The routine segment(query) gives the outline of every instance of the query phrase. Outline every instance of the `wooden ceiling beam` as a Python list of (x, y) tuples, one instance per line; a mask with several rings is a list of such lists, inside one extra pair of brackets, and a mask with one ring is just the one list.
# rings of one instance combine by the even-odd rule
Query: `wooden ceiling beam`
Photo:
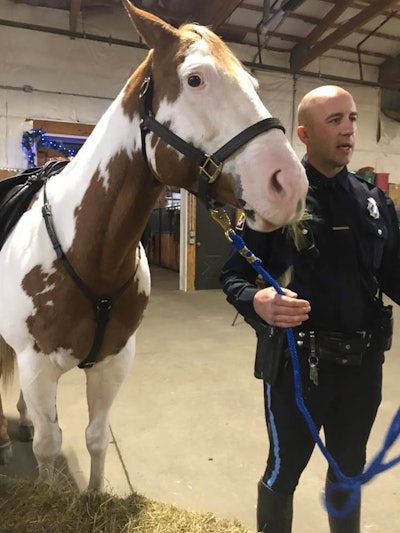
[[(173, 13), (177, 20), (185, 20), (189, 18), (189, 16), (191, 20), (193, 16), (197, 16), (198, 6), (197, 0), (167, 0), (162, 3), (164, 10), (172, 15)], [(149, 9), (154, 12), (158, 11), (159, 7), (157, 3)]]
[(366, 7), (356, 15), (326, 37), (326, 38), (312, 46), (306, 44), (303, 46), (296, 46), (291, 53), (290, 62), (291, 69), (297, 71), (303, 68), (343, 39), (390, 6), (396, 4), (399, 0), (377, 0)]
[[(311, 25), (319, 26), (324, 19), (320, 19), (316, 17), (305, 15), (295, 12), (286, 12), (286, 18), (291, 19), (300, 20), (306, 23), (313, 24)], [(262, 14), (262, 7), (250, 4), (244, 3), (240, 5), (240, 9), (245, 9), (249, 11), (256, 11), (260, 13), (260, 21)], [(390, 40), (398, 40), (398, 36), (388, 34), (384, 33), (378, 31), (374, 33), (374, 36)], [(357, 28), (354, 32), (364, 35), (369, 35), (372, 31), (361, 28)], [(387, 16), (392, 15), (392, 18), (399, 18), (400, 20), (400, 15), (393, 14), (388, 11), (384, 11), (382, 14)], [(332, 22), (329, 27), (336, 29), (342, 25), (336, 22)], [(349, 7), (355, 7), (352, 1)], [(276, 12), (276, 10), (271, 10), (272, 14)], [(324, 0), (328, 2), (330, 0)], [(334, 1), (333, 3), (336, 5)]]
[(341, 0), (336, 3), (325, 17), (321, 20), (304, 40), (304, 44), (314, 45), (322, 35), (326, 32), (345, 10), (349, 7), (353, 0)]
[(171, 19), (180, 24), (186, 21), (194, 21), (207, 26), (211, 26), (214, 30), (228, 19), (236, 8), (241, 4), (243, 0), (226, 0), (222, 3), (221, 0), (209, 0), (200, 2), (199, 0), (168, 0), (163, 2), (163, 7), (156, 6), (151, 10), (161, 16), (166, 16)]
[[(256, 29), (240, 25), (234, 25), (229, 23), (223, 25), (219, 28), (220, 34), (224, 37), (226, 32), (227, 35), (234, 33), (240, 34), (244, 34), (249, 33), (256, 34)], [(274, 30), (269, 33), (270, 36), (284, 41), (298, 43), (300, 38), (298, 36), (280, 32)], [(374, 52), (366, 50), (363, 50), (363, 55), (374, 57), (386, 60), (391, 57), (386, 53)], [(330, 47), (334, 50), (349, 52), (356, 54), (356, 49), (346, 46), (338, 45)], [(285, 52), (289, 52), (288, 48), (282, 48), (278, 50)], [(271, 49), (267, 45), (266, 50)]]
[[(316, 23), (314, 22), (316, 19), (318, 24), (322, 20), (311, 16), (302, 14), (295, 11), (288, 11), (287, 14), (288, 18), (294, 18), (302, 20), (306, 22)], [(262, 14), (263, 10), (263, 7), (243, 2), (240, 7), (249, 11), (256, 11)], [(366, 7), (365, 4), (361, 4), (360, 2), (350, 1), (349, 7), (362, 10)], [(338, 1), (334, 0), (324, 0), (328, 3), (336, 5)], [(388, 11), (383, 11), (382, 14), (387, 16), (391, 13)], [(394, 18), (400, 18), (400, 14), (398, 15), (394, 14)], [(277, 10), (272, 8), (271, 13), (275, 13)]]
[(221, 0), (208, 0), (207, 2), (203, 1), (203, 2), (198, 1), (198, 22), (204, 25), (209, 26), (214, 30), (224, 23), (240, 5), (243, 0), (226, 0), (222, 3)]

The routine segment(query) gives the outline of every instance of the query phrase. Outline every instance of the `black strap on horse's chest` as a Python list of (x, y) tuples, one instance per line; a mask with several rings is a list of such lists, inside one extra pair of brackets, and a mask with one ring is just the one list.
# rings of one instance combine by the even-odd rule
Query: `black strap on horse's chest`
[(37, 192), (44, 186), (44, 204), (42, 208), (42, 212), (49, 236), (57, 256), (72, 279), (82, 292), (93, 304), (96, 328), (93, 343), (88, 355), (78, 366), (82, 368), (89, 368), (94, 364), (101, 348), (105, 332), (112, 306), (134, 279), (140, 260), (140, 256), (135, 270), (126, 283), (119, 288), (111, 297), (96, 297), (78, 275), (63, 251), (56, 233), (46, 192), (46, 182), (53, 176), (61, 171), (69, 161), (52, 161), (41, 167), (37, 167), (24, 171), (20, 174), (0, 181), (0, 250), (11, 231), (21, 216), (26, 210)]
[(131, 284), (136, 274), (140, 261), (140, 244), (138, 247), (139, 255), (135, 270), (126, 282), (115, 292), (110, 296), (98, 296), (94, 294), (79, 276), (65, 254), (58, 239), (55, 229), (51, 211), (51, 207), (48, 201), (45, 182), (43, 191), (44, 201), (42, 212), (48, 234), (58, 258), (73, 281), (88, 300), (93, 304), (93, 308), (95, 321), (95, 332), (93, 341), (89, 352), (85, 359), (78, 364), (78, 367), (84, 369), (92, 367), (95, 363), (103, 343), (104, 337), (110, 314), (113, 305)]

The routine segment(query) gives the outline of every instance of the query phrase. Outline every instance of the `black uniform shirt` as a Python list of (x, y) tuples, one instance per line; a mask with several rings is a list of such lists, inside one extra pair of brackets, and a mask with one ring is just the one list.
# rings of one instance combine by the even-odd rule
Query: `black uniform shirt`
[[(346, 166), (335, 178), (326, 178), (310, 165), (307, 161), (303, 161), (310, 183), (307, 198), (307, 211), (310, 217), (302, 223), (302, 232), (305, 242), (301, 250), (297, 250), (287, 228), (268, 233), (257, 232), (246, 226), (243, 235), (247, 247), (260, 258), (265, 269), (276, 279), (292, 266), (292, 276), (288, 287), (311, 304), (309, 319), (304, 325), (310, 329), (319, 329), (341, 331), (352, 331), (366, 329), (374, 325), (380, 305), (376, 294), (379, 287), (400, 305), (400, 277), (399, 228), (393, 203), (377, 188), (348, 172)], [(221, 281), (228, 300), (247, 318), (259, 318), (254, 310), (252, 302), (255, 292), (259, 289), (255, 286), (257, 273), (236, 251), (224, 266), (221, 276)]]

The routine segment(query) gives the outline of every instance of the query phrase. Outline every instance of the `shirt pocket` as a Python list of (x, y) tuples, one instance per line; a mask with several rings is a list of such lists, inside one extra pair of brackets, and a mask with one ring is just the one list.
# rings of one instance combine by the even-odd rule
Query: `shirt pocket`
[(381, 263), (386, 240), (388, 236), (388, 229), (383, 220), (380, 219), (376, 220), (368, 220), (365, 225), (365, 229), (363, 237), (361, 239), (361, 256), (365, 266), (370, 270), (377, 271), (380, 267)]

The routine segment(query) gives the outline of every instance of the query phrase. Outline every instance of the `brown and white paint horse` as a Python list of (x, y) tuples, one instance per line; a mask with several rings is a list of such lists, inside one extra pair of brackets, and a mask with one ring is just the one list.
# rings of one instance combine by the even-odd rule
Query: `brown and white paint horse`
[[(91, 457), (90, 489), (102, 489), (106, 450), (109, 441), (108, 422), (110, 407), (132, 363), (135, 352), (135, 335), (150, 296), (150, 273), (140, 239), (151, 211), (165, 184), (197, 192), (197, 169), (193, 162), (150, 131), (145, 138), (145, 150), (142, 150), (139, 109), (141, 86), (150, 71), (154, 86), (152, 103), (155, 119), (188, 143), (205, 153), (212, 154), (237, 134), (270, 116), (257, 94), (257, 83), (218, 37), (205, 27), (189, 24), (176, 29), (156, 17), (134, 7), (125, 0), (124, 4), (135, 26), (151, 50), (106, 112), (74, 160), (48, 182), (46, 192), (59, 242), (68, 260), (93, 295), (113, 295), (135, 274), (113, 306), (95, 366), (86, 369), (89, 421), (86, 431), (86, 444)], [(22, 426), (34, 424), (33, 448), (39, 467), (39, 478), (46, 479), (52, 472), (53, 462), (61, 447), (62, 436), (57, 420), (56, 393), (59, 377), (85, 359), (91, 347), (95, 333), (93, 305), (67, 272), (55, 253), (42, 216), (43, 188), (19, 221), (0, 252), (0, 363), (4, 373), (11, 356), (16, 355), (23, 397), (18, 404)], [(228, 157), (218, 178), (210, 185), (208, 193), (214, 200), (244, 208), (250, 215), (249, 222), (256, 230), (267, 231), (298, 219), (302, 214), (307, 183), (304, 171), (281, 129), (274, 127), (255, 136)], [(10, 453), (10, 444), (0, 402), (0, 442), (4, 462)]]

